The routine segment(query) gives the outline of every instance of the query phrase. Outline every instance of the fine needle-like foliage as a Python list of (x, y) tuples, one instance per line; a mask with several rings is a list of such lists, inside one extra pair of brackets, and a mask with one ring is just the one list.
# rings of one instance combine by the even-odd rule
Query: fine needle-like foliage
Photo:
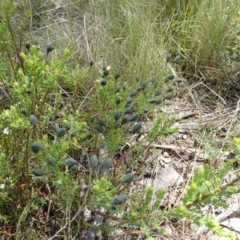
[[(184, 80), (178, 73), (183, 66), (186, 70), (186, 76), (192, 73), (193, 63), (197, 74), (208, 66), (212, 68), (206, 75), (212, 77), (215, 73), (213, 69), (223, 65), (220, 48), (233, 36), (228, 35), (230, 28), (224, 21), (230, 22), (229, 15), (230, 8), (234, 13), (231, 2), (222, 0), (218, 7), (217, 1), (177, 1), (103, 1), (66, 1), (65, 8), (69, 19), (53, 26), (49, 23), (45, 14), (58, 9), (51, 1), (20, 1), (2, 0), (0, 4), (0, 153), (0, 234), (13, 239), (82, 239), (93, 234), (97, 238), (99, 233), (107, 239), (116, 235), (119, 230), (125, 235), (134, 233), (136, 229), (148, 239), (152, 239), (151, 232), (157, 230), (161, 236), (165, 233), (162, 225), (164, 221), (185, 218), (201, 226), (205, 226), (217, 235), (234, 239), (234, 235), (222, 229), (218, 222), (203, 214), (200, 207), (210, 205), (226, 207), (225, 199), (238, 191), (239, 176), (226, 185), (223, 180), (237, 160), (230, 160), (220, 166), (217, 170), (206, 164), (195, 172), (178, 204), (169, 208), (163, 205), (164, 200), (168, 195), (168, 189), (138, 188), (138, 184), (149, 166), (148, 157), (154, 150), (153, 143), (179, 131), (178, 127), (171, 126), (178, 120), (160, 109), (178, 94)], [(76, 16), (80, 9), (87, 9), (93, 24), (88, 28), (88, 19), (84, 12), (83, 25), (84, 33), (78, 38), (72, 16)], [(79, 39), (86, 42), (85, 48), (79, 46)], [(239, 151), (239, 139), (235, 139), (235, 147)], [(202, 21), (208, 23), (204, 27)]]

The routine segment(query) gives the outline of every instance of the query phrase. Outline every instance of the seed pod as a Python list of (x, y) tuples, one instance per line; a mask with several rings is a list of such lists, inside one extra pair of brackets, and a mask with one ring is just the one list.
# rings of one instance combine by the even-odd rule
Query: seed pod
[(65, 126), (66, 130), (67, 131), (68, 131), (72, 128), (72, 124), (69, 122), (67, 122)]
[(30, 50), (30, 46), (31, 46), (29, 42), (25, 43), (25, 46), (28, 51)]
[(146, 82), (142, 82), (141, 85), (142, 90), (145, 90), (147, 86), (147, 83)]
[(3, 108), (6, 110), (11, 108), (11, 106), (9, 105), (7, 105)]
[(42, 169), (32, 169), (32, 174), (35, 176), (42, 176), (48, 174)]
[(113, 164), (113, 159), (110, 157), (109, 157), (105, 159), (104, 163), (104, 167), (107, 169), (111, 168)]
[(43, 147), (41, 146), (42, 145), (36, 142), (35, 142), (31, 144), (31, 148), (34, 153), (38, 153), (39, 151), (43, 149)]
[(103, 127), (106, 127), (106, 119), (102, 118), (101, 117), (98, 121), (99, 125)]
[(130, 103), (126, 103), (124, 107), (127, 108), (131, 107), (131, 104)]
[(29, 118), (29, 120), (32, 126), (35, 127), (37, 126), (38, 121), (36, 116), (32, 114), (31, 114)]
[(69, 166), (67, 167), (72, 167), (73, 165), (77, 165), (78, 163), (75, 159), (71, 158), (67, 158), (64, 163), (65, 163), (65, 165)]
[(92, 59), (89, 63), (89, 65), (91, 68), (94, 64), (94, 61)]
[(133, 97), (137, 95), (137, 90), (133, 90), (130, 95), (130, 97)]
[(96, 155), (92, 155), (90, 159), (90, 163), (93, 168), (96, 168), (98, 165), (98, 161), (99, 163), (98, 157)]
[(122, 180), (123, 183), (131, 183), (134, 179), (135, 176), (134, 173), (130, 173), (126, 175), (125, 175)]
[(77, 131), (75, 130), (73, 130), (70, 135), (71, 137), (75, 137), (77, 133)]
[(156, 99), (151, 99), (149, 102), (149, 103), (154, 104), (156, 103)]
[(166, 59), (166, 63), (167, 63), (171, 60), (172, 56), (172, 54), (170, 52), (168, 55), (167, 53)]
[(117, 97), (115, 101), (116, 105), (119, 105), (121, 101), (120, 97)]
[(66, 129), (64, 128), (59, 128), (56, 132), (56, 136), (59, 138), (64, 136), (66, 133)]
[(129, 122), (129, 117), (127, 116), (125, 116), (122, 118), (121, 125), (122, 126), (127, 123)]
[(108, 83), (107, 82), (106, 79), (102, 79), (100, 82), (101, 85), (104, 86)]
[(46, 160), (46, 162), (50, 165), (55, 167), (56, 166), (54, 158), (50, 157), (49, 156)]
[(53, 126), (54, 131), (57, 132), (58, 131), (60, 127), (59, 127), (58, 123), (55, 123)]
[(70, 169), (73, 173), (74, 172), (78, 170), (78, 166), (76, 165), (74, 165), (70, 167)]
[(142, 91), (142, 87), (140, 85), (137, 89), (137, 93), (138, 92)]
[(53, 42), (48, 42), (46, 48), (47, 52), (47, 56), (52, 50), (53, 52), (54, 48)]
[(26, 88), (26, 93), (29, 94), (33, 93), (32, 92), (32, 90), (28, 88), (27, 90)]
[(174, 91), (174, 87), (172, 86), (168, 88), (167, 92), (173, 92)]
[(122, 87), (121, 86), (117, 86), (115, 90), (115, 93), (117, 93), (121, 91)]
[(104, 131), (103, 127), (98, 124), (97, 123), (94, 127), (94, 129), (98, 132), (103, 134), (104, 132)]
[(126, 197), (125, 195), (117, 195), (113, 197), (113, 203), (116, 204), (120, 204), (118, 205), (125, 203), (127, 198)]
[(135, 123), (132, 128), (132, 133), (136, 133), (139, 132), (142, 126), (142, 123), (138, 122), (140, 123)]
[(10, 163), (14, 164), (15, 163), (17, 159), (16, 156), (11, 156), (9, 160), (10, 162)]
[(181, 83), (183, 81), (180, 79), (176, 79), (175, 82), (177, 83)]
[(121, 113), (120, 112), (116, 112), (114, 115), (114, 118), (116, 122), (121, 118)]
[(121, 75), (119, 74), (121, 73), (116, 73), (114, 77), (116, 81), (118, 79), (119, 79)]
[(132, 111), (131, 107), (127, 107), (125, 110), (124, 114), (128, 114), (132, 113)]
[(172, 80), (174, 79), (174, 75), (172, 74), (168, 75), (165, 79), (165, 81)]
[(157, 98), (159, 99), (156, 99), (155, 104), (158, 105), (156, 104), (161, 104), (162, 103), (162, 99), (161, 98)]
[(161, 94), (161, 90), (159, 89), (157, 89), (155, 93), (155, 97), (160, 95)]
[(138, 120), (139, 114), (137, 113), (132, 113), (129, 117), (129, 122), (133, 122)]
[(105, 76), (105, 77), (109, 75), (109, 71), (106, 67), (103, 71), (103, 76)]
[(151, 83), (154, 84), (156, 82), (157, 78), (158, 77), (154, 76), (151, 78)]
[(114, 204), (112, 204), (111, 207), (112, 210), (116, 210), (116, 205)]
[(173, 94), (172, 93), (168, 93), (165, 95), (165, 99), (169, 100), (173, 98)]
[(179, 55), (175, 57), (173, 61), (175, 64), (179, 63), (180, 59), (180, 56)]
[(127, 98), (126, 102), (127, 104), (131, 104), (132, 102), (132, 98)]
[(138, 75), (135, 77), (136, 82), (139, 82), (140, 78)]
[(148, 110), (147, 109), (144, 109), (143, 113), (146, 113), (144, 114), (148, 113)]
[(19, 111), (23, 114), (26, 115), (27, 114), (27, 110), (24, 108), (23, 108)]

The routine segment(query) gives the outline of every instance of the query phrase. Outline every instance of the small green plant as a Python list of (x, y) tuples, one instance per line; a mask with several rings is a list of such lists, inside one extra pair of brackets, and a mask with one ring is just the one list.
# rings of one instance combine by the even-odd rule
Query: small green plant
[[(135, 85), (131, 86), (123, 82), (119, 73), (113, 74), (110, 69), (105, 67), (100, 74), (100, 79), (87, 88), (85, 83), (93, 70), (93, 62), (84, 70), (78, 64), (74, 69), (70, 69), (65, 62), (69, 54), (67, 48), (62, 51), (62, 61), (54, 56), (54, 43), (49, 42), (44, 51), (29, 42), (23, 46), (13, 37), (12, 44), (6, 48), (7, 43), (3, 41), (1, 47), (4, 57), (9, 48), (15, 45), (14, 52), (18, 58), (18, 62), (12, 61), (1, 74), (2, 89), (8, 101), (0, 115), (0, 130), (3, 134), (0, 145), (3, 152), (1, 158), (1, 167), (2, 180), (9, 178), (10, 182), (5, 184), (3, 190), (4, 194), (0, 206), (10, 210), (11, 202), (18, 205), (17, 209), (13, 208), (9, 213), (3, 213), (3, 217), (9, 218), (9, 222), (17, 224), (16, 238), (25, 237), (19, 231), (25, 228), (24, 221), (41, 204), (48, 205), (49, 199), (53, 199), (53, 204), (49, 210), (55, 211), (60, 207), (66, 211), (72, 208), (83, 209), (87, 207), (95, 212), (97, 208), (103, 207), (107, 209), (118, 208), (127, 200), (126, 192), (134, 178), (133, 174), (126, 174), (125, 172), (129, 166), (134, 166), (139, 174), (145, 169), (142, 168), (144, 160), (140, 163), (140, 155), (143, 151), (140, 142), (124, 155), (132, 159), (127, 165), (119, 158), (114, 157), (117, 151), (131, 134), (140, 134), (142, 127), (142, 123), (152, 108), (163, 101), (168, 87), (174, 85), (174, 81), (167, 82), (163, 79), (152, 78), (148, 81), (136, 81)], [(9, 39), (14, 33), (9, 22), (9, 16), (5, 15), (2, 24), (1, 34), (7, 33)], [(108, 158), (97, 157), (98, 151), (104, 145), (108, 151)], [(82, 188), (84, 185), (88, 186), (86, 194), (78, 200), (78, 187)], [(157, 86), (162, 89), (160, 98), (159, 92), (157, 100), (151, 100), (157, 95), (153, 93)], [(84, 152), (92, 154), (86, 154), (87, 160), (80, 163), (79, 159)], [(170, 123), (155, 130), (160, 133), (170, 126)], [(10, 9), (12, 4), (7, 0), (4, 6)], [(134, 157), (130, 156), (134, 149), (139, 153)], [(85, 95), (92, 88), (92, 94), (86, 99)], [(81, 101), (87, 102), (81, 108)], [(29, 206), (34, 202), (34, 210)], [(105, 193), (102, 188), (108, 186)], [(9, 14), (15, 14), (8, 9)], [(151, 140), (155, 140), (157, 133)], [(95, 153), (95, 157), (88, 157)], [(27, 210), (24, 206), (28, 206)]]
[[(233, 239), (233, 235), (222, 230), (217, 222), (204, 216), (199, 209), (200, 205), (212, 204), (225, 207), (224, 198), (236, 193), (237, 189), (234, 185), (238, 179), (226, 185), (222, 184), (222, 179), (228, 172), (234, 161), (225, 162), (218, 173), (207, 165), (198, 171), (191, 181), (181, 203), (171, 209), (159, 208), (166, 194), (165, 188), (157, 192), (152, 188), (141, 190), (134, 189), (138, 180), (142, 177), (148, 166), (148, 158), (153, 147), (152, 143), (179, 129), (171, 127), (175, 119), (160, 112), (155, 114), (161, 105), (173, 98), (181, 81), (168, 68), (154, 69), (154, 74), (150, 73), (150, 65), (160, 60), (158, 52), (154, 52), (155, 56), (152, 62), (147, 48), (137, 34), (134, 24), (121, 21), (118, 31), (124, 27), (126, 36), (131, 33), (125, 40), (125, 49), (129, 50), (129, 59), (123, 58), (132, 68), (138, 57), (146, 61), (136, 64), (136, 72), (118, 72), (115, 61), (112, 67), (106, 66), (99, 70), (92, 60), (87, 67), (68, 61), (71, 51), (66, 48), (55, 48), (55, 41), (48, 41), (43, 48), (35, 46), (25, 33), (31, 13), (23, 4), (24, 15), (18, 28), (14, 28), (14, 18), (18, 9), (16, 4), (9, 0), (5, 0), (0, 3), (0, 34), (2, 41), (0, 41), (0, 84), (4, 97), (0, 114), (0, 130), (2, 134), (0, 141), (0, 174), (0, 206), (1, 210), (0, 221), (6, 227), (1, 234), (7, 234), (15, 239), (39, 239), (44, 238), (53, 239), (65, 236), (71, 238), (82, 237), (82, 233), (91, 229), (99, 230), (106, 238), (117, 229), (124, 231), (127, 225), (128, 233), (137, 228), (151, 240), (151, 230), (158, 229), (160, 234), (164, 232), (160, 222), (174, 218), (186, 218), (201, 226), (206, 226), (216, 234)], [(141, 6), (125, 4), (122, 9), (116, 6), (116, 12), (122, 20), (127, 16), (130, 20), (131, 13), (139, 13)], [(151, 12), (147, 5), (143, 5), (146, 11), (141, 31), (141, 36), (148, 36), (146, 30), (154, 25), (148, 18)], [(170, 62), (177, 66), (181, 60), (180, 55), (169, 53), (161, 63), (163, 67)], [(85, 215), (86, 210), (92, 211), (90, 218), (99, 216), (105, 220), (96, 226)], [(41, 211), (44, 220), (33, 224), (34, 231), (29, 230), (29, 224)], [(157, 45), (154, 27), (150, 33), (153, 43)], [(105, 8), (112, 7), (111, 2), (107, 0)], [(149, 127), (145, 126), (150, 120), (154, 123)], [(117, 30), (110, 26), (112, 33)], [(238, 150), (238, 140), (234, 141)], [(125, 147), (125, 151), (120, 151), (121, 147)], [(126, 79), (127, 73), (131, 80)], [(131, 139), (130, 144), (125, 144)]]
[(226, 162), (222, 167), (217, 175), (215, 169), (211, 170), (210, 166), (206, 165), (202, 168), (198, 169), (194, 177), (190, 182), (188, 190), (183, 199), (181, 204), (167, 213), (171, 215), (172, 214), (179, 217), (185, 217), (190, 219), (198, 225), (207, 227), (214, 233), (221, 236), (231, 239), (235, 239), (235, 235), (232, 233), (222, 229), (222, 228), (216, 220), (203, 216), (199, 209), (202, 204), (205, 205), (212, 204), (216, 206), (227, 207), (226, 200), (225, 199), (238, 192), (238, 188), (235, 184), (240, 181), (239, 176), (227, 184), (224, 185), (222, 181), (232, 167), (234, 160)]

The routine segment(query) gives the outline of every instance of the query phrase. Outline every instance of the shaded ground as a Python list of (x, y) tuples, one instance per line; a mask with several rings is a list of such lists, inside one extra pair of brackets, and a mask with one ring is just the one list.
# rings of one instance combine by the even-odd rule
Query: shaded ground
[[(179, 132), (172, 135), (153, 145), (156, 147), (155, 158), (151, 163), (153, 171), (158, 173), (154, 179), (148, 179), (143, 180), (142, 185), (153, 186), (157, 189), (164, 187), (168, 187), (168, 194), (164, 205), (170, 208), (179, 204), (188, 186), (188, 184), (197, 169), (207, 163), (217, 170), (221, 165), (222, 162), (235, 158), (235, 154), (232, 139), (234, 137), (239, 137), (239, 130), (240, 124), (238, 116), (239, 109), (239, 102), (233, 103), (227, 102), (217, 94), (202, 83), (199, 83), (194, 86), (186, 86), (179, 89), (179, 93), (177, 97), (162, 107), (160, 111), (174, 115), (178, 119), (175, 125), (179, 127)], [(203, 228), (197, 228), (185, 218), (176, 223), (172, 222), (165, 223), (164, 227), (169, 235), (165, 239), (221, 239), (210, 234)], [(229, 209), (216, 208), (212, 206), (205, 207), (204, 211), (207, 215), (219, 220), (220, 223), (224, 222), (221, 226), (226, 226), (226, 219), (234, 217), (235, 225), (240, 223), (239, 213), (240, 207), (240, 195), (236, 194), (231, 198), (225, 200), (229, 205)], [(228, 183), (236, 175), (234, 167), (224, 180), (224, 184)], [(235, 231), (239, 240), (239, 229), (230, 224), (228, 229)]]

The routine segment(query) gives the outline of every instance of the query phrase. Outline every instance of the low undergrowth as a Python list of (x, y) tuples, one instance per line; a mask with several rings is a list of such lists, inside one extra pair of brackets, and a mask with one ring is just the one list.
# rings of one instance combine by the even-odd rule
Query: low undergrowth
[[(15, 239), (66, 239), (87, 238), (89, 234), (100, 235), (106, 238), (115, 236), (119, 230), (125, 235), (133, 233), (136, 229), (151, 240), (151, 231), (156, 230), (165, 235), (162, 223), (177, 218), (186, 218), (201, 226), (206, 226), (216, 234), (234, 239), (234, 235), (222, 229), (217, 221), (203, 215), (200, 206), (211, 204), (226, 207), (225, 199), (238, 191), (237, 184), (239, 177), (224, 186), (222, 179), (229, 172), (235, 160), (223, 163), (219, 172), (207, 165), (197, 171), (190, 184), (180, 204), (170, 209), (161, 205), (166, 193), (165, 188), (157, 192), (152, 188), (140, 190), (136, 188), (138, 180), (142, 177), (148, 166), (147, 159), (153, 149), (152, 143), (179, 130), (171, 126), (176, 120), (163, 113), (155, 114), (155, 109), (173, 98), (182, 80), (167, 68), (166, 63), (178, 70), (183, 54), (176, 49), (162, 58), (156, 53), (155, 64), (160, 60), (162, 68), (150, 69), (148, 50), (138, 52), (139, 40), (136, 33), (125, 32), (126, 49), (130, 50), (129, 55), (122, 56), (124, 65), (127, 69), (117, 64), (116, 59), (107, 58), (112, 65), (106, 64), (101, 67), (91, 59), (87, 65), (76, 63), (70, 50), (62, 45), (55, 51), (55, 45), (60, 46), (61, 43), (50, 41), (39, 46), (34, 45), (26, 33), (28, 27), (29, 19), (32, 15), (31, 9), (26, 8), (16, 29), (14, 19), (19, 10), (14, 2), (6, 0), (1, 3), (0, 41), (0, 82), (2, 99), (0, 117), (0, 130), (2, 134), (0, 141), (1, 188), (0, 193), (0, 231), (1, 235)], [(154, 125), (149, 129), (145, 129), (145, 125), (150, 119)], [(137, 56), (141, 59), (147, 57), (145, 62), (133, 61)], [(122, 26), (125, 30), (132, 31), (132, 24), (128, 27)], [(129, 11), (135, 10), (131, 5), (127, 5)], [(111, 55), (121, 56), (118, 51)], [(130, 144), (126, 145), (129, 139), (134, 139)], [(114, 44), (110, 48), (111, 52), (115, 49)], [(137, 64), (127, 65), (132, 61)], [(119, 150), (125, 146), (124, 152)], [(236, 139), (236, 149), (238, 144)]]

